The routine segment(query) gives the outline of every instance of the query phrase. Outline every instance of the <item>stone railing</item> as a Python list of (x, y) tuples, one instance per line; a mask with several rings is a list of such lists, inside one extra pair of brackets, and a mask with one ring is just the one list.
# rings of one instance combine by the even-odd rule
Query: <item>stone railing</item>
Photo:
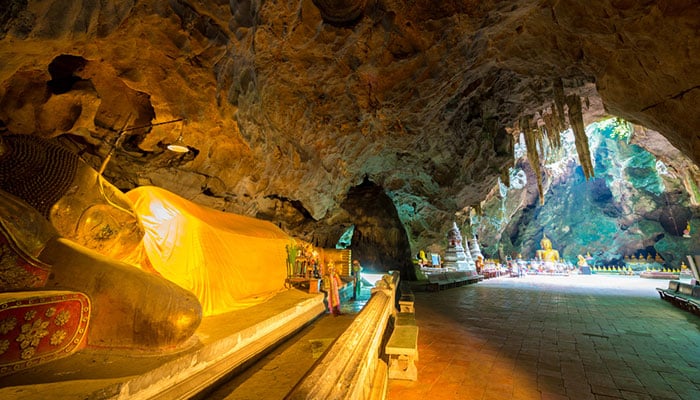
[(386, 331), (390, 318), (396, 311), (396, 289), (399, 283), (399, 271), (392, 271), (377, 283), (368, 302), (349, 327), (336, 341), (321, 360), (289, 394), (288, 399), (381, 399), (385, 398), (388, 379), (386, 362), (383, 358), (383, 345), (386, 341)]

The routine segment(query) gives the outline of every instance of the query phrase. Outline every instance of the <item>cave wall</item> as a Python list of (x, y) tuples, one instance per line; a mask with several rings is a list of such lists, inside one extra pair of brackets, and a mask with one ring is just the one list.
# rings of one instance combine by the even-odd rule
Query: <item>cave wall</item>
[[(272, 220), (291, 234), (331, 243), (346, 212), (341, 206), (348, 192), (368, 177), (391, 197), (414, 250), (441, 243), (458, 210), (480, 203), (492, 189), (502, 171), (512, 164), (512, 138), (522, 117), (536, 119), (552, 107), (558, 82), (564, 95), (581, 95), (586, 122), (609, 113), (657, 130), (696, 164), (700, 161), (698, 68), (700, 6), (693, 0), (642, 2), (620, 0), (574, 1), (360, 1), (337, 2), (304, 0), (298, 2), (208, 1), (42, 1), (8, 0), (0, 14), (0, 132), (57, 137), (97, 168), (106, 155), (121, 128), (185, 117), (184, 127), (169, 125), (131, 131), (108, 165), (104, 175), (124, 191), (145, 183), (163, 187), (202, 205)], [(177, 155), (164, 150), (182, 132), (191, 152)]]

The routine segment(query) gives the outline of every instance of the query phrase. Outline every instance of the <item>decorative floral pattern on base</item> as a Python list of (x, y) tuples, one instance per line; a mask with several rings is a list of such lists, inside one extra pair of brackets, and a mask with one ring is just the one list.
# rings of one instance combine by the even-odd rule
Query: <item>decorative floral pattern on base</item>
[(0, 375), (4, 375), (69, 355), (83, 346), (89, 322), (90, 304), (88, 297), (82, 293), (72, 292), (57, 292), (43, 291), (41, 292), (26, 292), (0, 293)]
[(30, 288), (39, 288), (44, 286), (48, 278), (50, 267), (41, 263), (37, 260), (32, 259), (19, 250), (13, 244), (0, 229), (0, 291), (23, 290)]

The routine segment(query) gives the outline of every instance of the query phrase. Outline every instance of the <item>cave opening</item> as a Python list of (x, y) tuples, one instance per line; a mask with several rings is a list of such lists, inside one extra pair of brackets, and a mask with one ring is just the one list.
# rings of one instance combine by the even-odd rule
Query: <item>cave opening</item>
[(81, 69), (87, 64), (87, 60), (80, 56), (68, 55), (64, 54), (56, 57), (47, 67), (52, 78), (47, 84), (53, 94), (63, 94), (72, 90), (74, 84), (82, 80), (81, 78), (74, 75), (75, 72)]
[(402, 278), (414, 280), (415, 276), (408, 237), (394, 204), (385, 192), (383, 187), (366, 178), (362, 183), (349, 189), (348, 193), (341, 206), (349, 215), (354, 227), (350, 247), (353, 259), (358, 259), (367, 272), (386, 272), (390, 270), (399, 270)]
[[(562, 148), (552, 152), (543, 163), (543, 185), (545, 192), (545, 204), (539, 204), (524, 185), (511, 185), (503, 199), (495, 198), (486, 203), (487, 216), (480, 228), (481, 237), (497, 237), (506, 254), (521, 254), (525, 259), (533, 257), (538, 249), (542, 231), (546, 231), (563, 260), (573, 265), (578, 255), (593, 254), (588, 264), (612, 266), (624, 264), (626, 260), (643, 252), (645, 261), (649, 253), (656, 262), (658, 253), (663, 262), (657, 262), (669, 268), (680, 268), (681, 255), (697, 251), (697, 244), (692, 239), (692, 228), (697, 222), (697, 210), (686, 182), (693, 180), (694, 167), (679, 168), (681, 158), (677, 149), (665, 144), (656, 156), (646, 147), (639, 144), (640, 137), (649, 137), (653, 134), (643, 128), (635, 127), (619, 118), (604, 120), (591, 124), (586, 128), (596, 176), (586, 180), (575, 154), (575, 140), (569, 131), (562, 132)], [(513, 217), (504, 227), (493, 215), (503, 215), (503, 211)], [(678, 165), (667, 167), (666, 163), (675, 158)], [(527, 182), (535, 179), (528, 176)]]

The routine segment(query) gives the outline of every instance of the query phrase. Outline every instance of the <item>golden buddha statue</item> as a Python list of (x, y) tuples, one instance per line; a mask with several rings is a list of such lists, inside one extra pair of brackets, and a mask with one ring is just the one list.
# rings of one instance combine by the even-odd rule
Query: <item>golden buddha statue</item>
[[(143, 232), (139, 219), (130, 207), (128, 199), (115, 187), (104, 181), (100, 175), (73, 153), (55, 142), (28, 135), (7, 135), (2, 137), (2, 152), (0, 156), (0, 222), (3, 240), (11, 244), (7, 249), (13, 253), (4, 259), (0, 276), (0, 293), (6, 301), (20, 301), (27, 296), (34, 296), (39, 292), (46, 296), (59, 292), (88, 297), (91, 311), (84, 318), (87, 324), (84, 345), (128, 349), (175, 349), (191, 337), (202, 319), (202, 307), (195, 295), (162, 277), (122, 262), (139, 248)], [(30, 364), (42, 357), (27, 355)]]
[[(0, 190), (0, 237), (10, 245), (3, 248), (7, 257), (3, 258), (0, 291), (5, 301), (19, 301), (40, 294), (46, 297), (56, 293), (75, 293), (85, 295), (89, 298), (91, 312), (84, 317), (88, 325), (84, 345), (88, 347), (118, 347), (124, 349), (143, 349), (176, 348), (190, 338), (201, 321), (202, 315), (201, 305), (195, 296), (179, 286), (156, 275), (148, 273), (132, 266), (104, 256), (58, 234), (54, 227), (34, 209), (22, 200)], [(24, 216), (19, 220), (16, 215)]]
[(551, 241), (546, 237), (546, 234), (543, 234), (543, 237), (540, 243), (542, 248), (536, 252), (537, 258), (545, 262), (555, 263), (559, 262), (559, 255), (558, 251), (553, 249)]
[[(74, 153), (53, 141), (29, 135), (7, 135), (2, 137), (0, 159), (0, 188), (28, 203), (55, 229), (64, 242), (77, 244), (99, 253), (111, 262), (123, 262), (164, 282), (168, 288), (174, 282), (189, 305), (193, 293), (200, 302), (198, 318), (188, 318), (197, 321), (203, 316), (213, 315), (247, 307), (264, 301), (285, 288), (287, 249), (294, 241), (273, 223), (199, 206), (165, 190), (154, 187), (139, 187), (125, 194), (108, 182)], [(177, 305), (178, 300), (169, 298), (176, 293), (160, 296), (154, 292), (149, 297)], [(126, 294), (115, 287), (110, 289), (135, 301), (141, 301), (136, 294)], [(117, 314), (109, 324), (119, 325)], [(73, 282), (65, 282), (73, 288), (80, 290)], [(67, 246), (61, 251), (72, 252)]]
[(577, 266), (581, 267), (586, 266), (588, 266), (588, 264), (585, 257), (579, 254), (577, 257)]
[[(285, 289), (287, 274), (287, 247), (294, 245), (294, 240), (273, 223), (245, 216), (220, 211), (198, 205), (161, 188), (143, 186), (130, 190), (126, 195), (133, 203), (133, 208), (141, 218), (145, 231), (142, 243), (142, 260), (137, 266), (151, 268), (163, 277), (196, 295), (201, 303), (204, 317), (249, 307), (263, 302)], [(311, 277), (314, 267), (310, 262), (303, 273)]]

